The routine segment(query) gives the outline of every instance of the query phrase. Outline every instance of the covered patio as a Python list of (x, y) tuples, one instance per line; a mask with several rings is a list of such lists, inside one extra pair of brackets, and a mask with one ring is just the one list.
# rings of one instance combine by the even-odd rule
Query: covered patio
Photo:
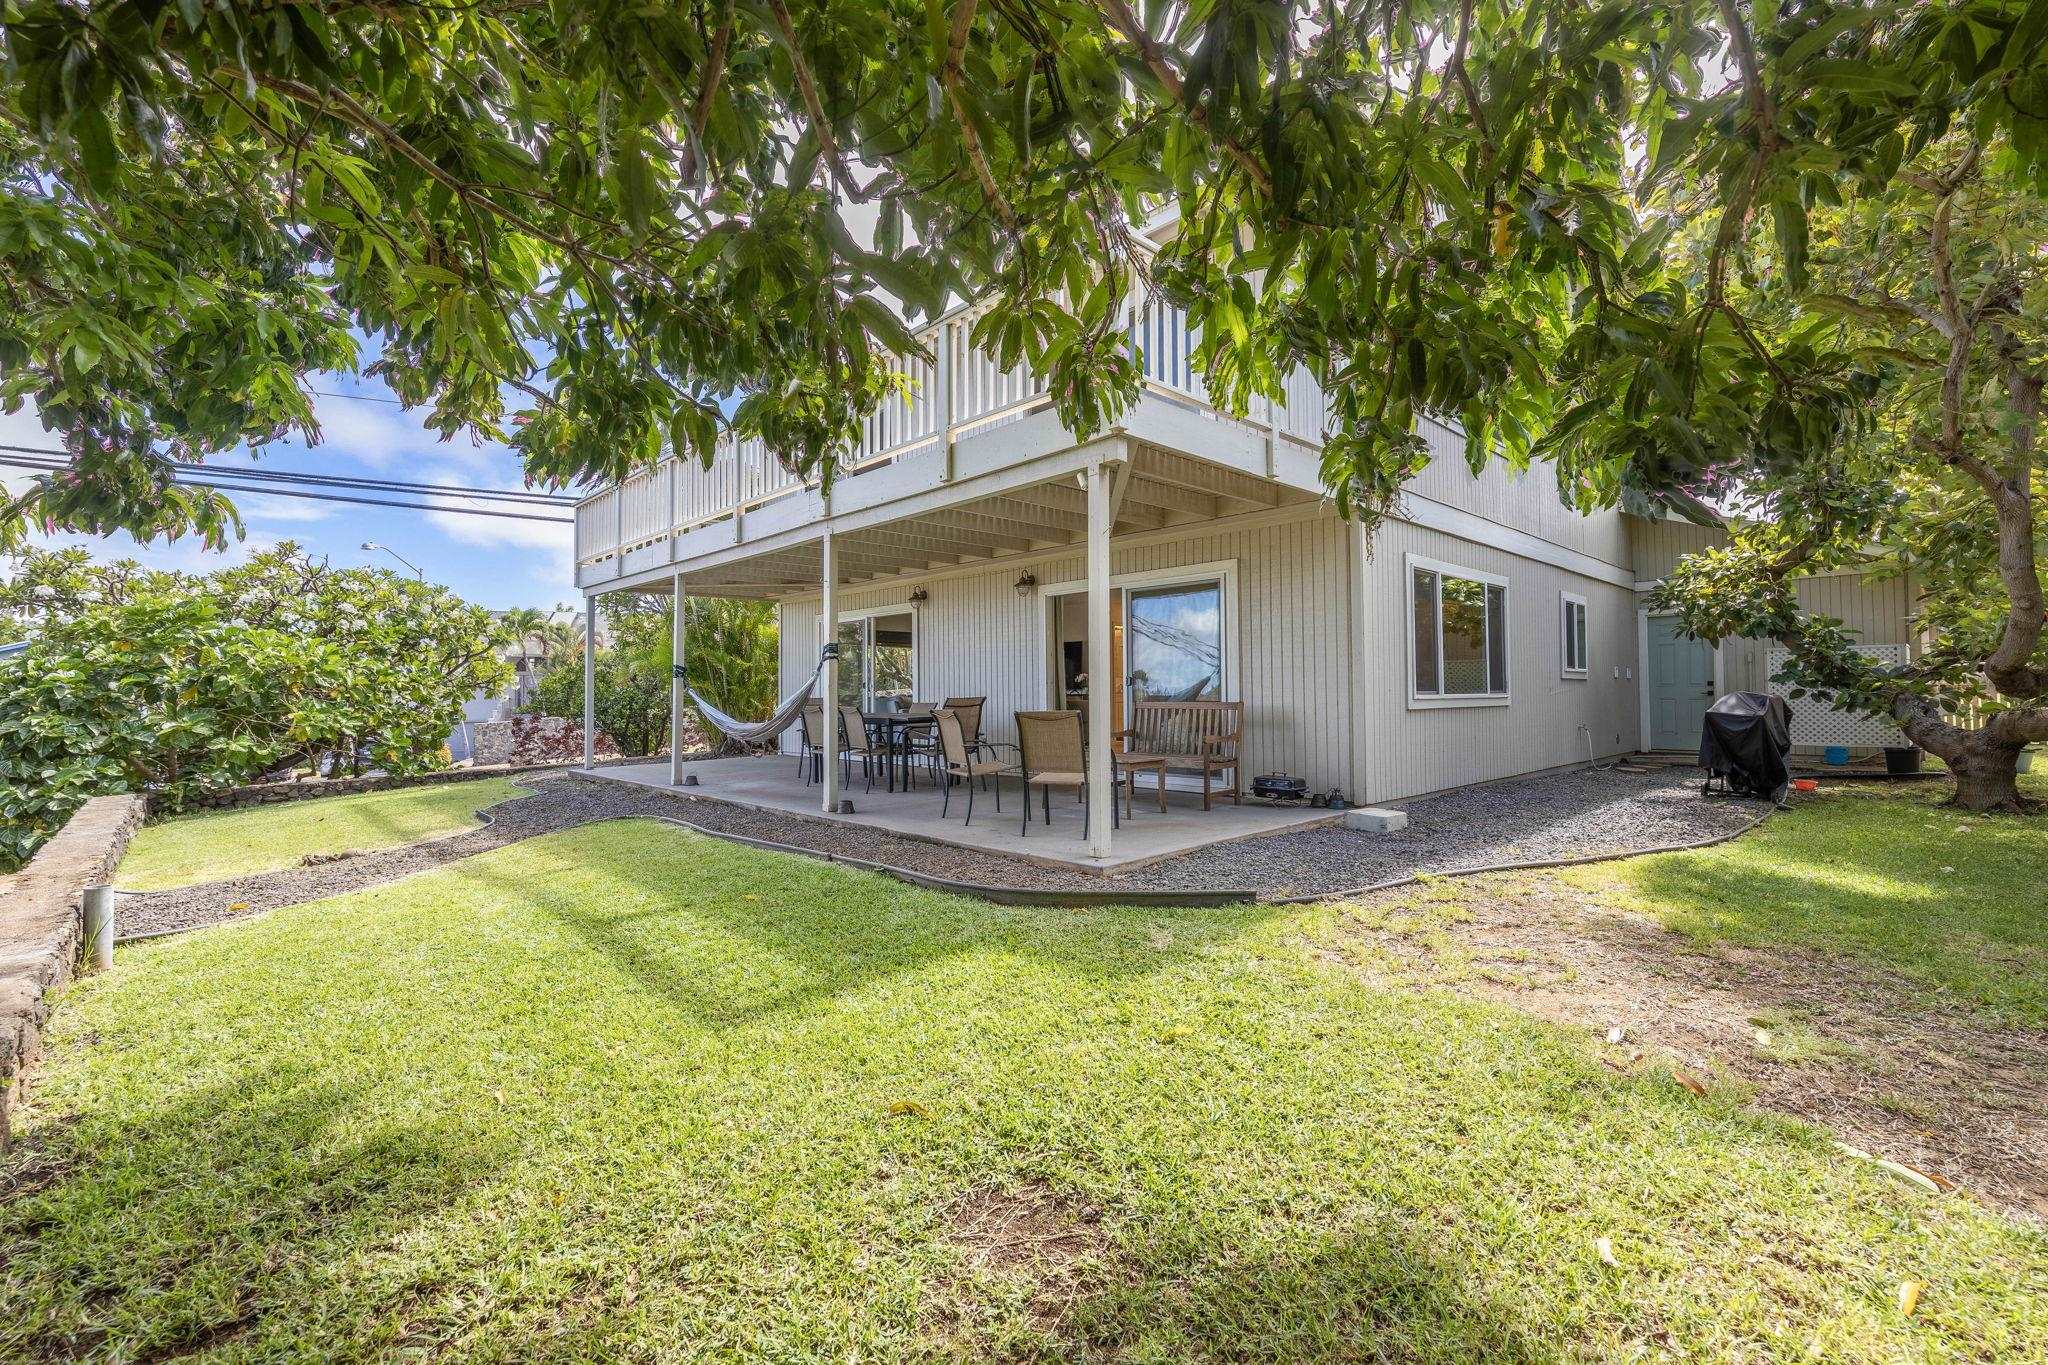
[(1091, 855), (1083, 814), (1071, 791), (1053, 793), (1051, 828), (1042, 821), (1043, 805), (1035, 806), (1028, 836), (1020, 834), (1022, 791), (1014, 778), (1003, 783), (1001, 814), (996, 813), (994, 792), (977, 792), (973, 824), (964, 823), (965, 793), (955, 787), (948, 816), (941, 820), (942, 792), (928, 782), (890, 793), (881, 785), (864, 792), (858, 769), (844, 791), (853, 813), (822, 812), (819, 784), (805, 784), (788, 755), (684, 761), (673, 775), (667, 762), (597, 767), (588, 773), (593, 777), (671, 792), (694, 776), (698, 785), (683, 788), (691, 797), (839, 822), (961, 848), (1110, 873), (1126, 871), (1200, 847), (1329, 822), (1333, 813), (1304, 806), (1223, 805), (1204, 813), (1198, 793), (1170, 791), (1165, 813), (1159, 812), (1149, 778), (1140, 776), (1134, 814), (1124, 819), (1107, 856)]
[[(1141, 865), (1194, 847), (1328, 819), (1303, 807), (1212, 809), (1176, 791), (1164, 813), (1153, 804), (1116, 829), (1110, 817), (1109, 788), (1127, 691), (1122, 685), (1077, 693), (1056, 683), (1046, 660), (1056, 606), (1072, 645), (1071, 675), (1123, 680), (1113, 659), (1112, 535), (1128, 546), (1171, 545), (1197, 528), (1213, 534), (1298, 513), (1315, 495), (1272, 478), (1273, 437), (1169, 405), (1153, 416), (1189, 448), (1224, 437), (1245, 446), (1241, 469), (1121, 431), (1077, 446), (1049, 411), (1031, 411), (1011, 423), (863, 469), (833, 488), (790, 490), (726, 517), (613, 556), (610, 590), (670, 597), (676, 659), (684, 658), (683, 603), (690, 596), (785, 599), (816, 594), (822, 660), (798, 644), (785, 654), (785, 684), (817, 667), (812, 696), (859, 702), (869, 711), (935, 704), (948, 693), (987, 698), (981, 734), (1007, 740), (1013, 715), (1048, 706), (1077, 713), (1086, 747), (1087, 815), (1068, 790), (1069, 817), (1021, 834), (1015, 781), (1005, 793), (1003, 818), (983, 796), (969, 828), (958, 805), (942, 821), (940, 793), (929, 787), (913, 794), (841, 791), (838, 725), (825, 725), (819, 742), (824, 780), (806, 786), (792, 758), (728, 761), (698, 772), (694, 795), (872, 825), (949, 844), (1104, 870)], [(1039, 634), (947, 687), (912, 672), (886, 706), (860, 684), (861, 654), (831, 640), (847, 616), (874, 616), (846, 598), (882, 584), (911, 583), (889, 620), (912, 620), (934, 580), (1015, 564), (1017, 600), (1041, 601), (1037, 572), (1058, 561), (1082, 572), (1045, 589)], [(599, 775), (653, 786), (682, 787), (691, 764), (609, 768)], [(595, 729), (593, 658), (585, 651), (586, 768)], [(987, 648), (988, 636), (963, 627), (952, 641), (955, 659)], [(1210, 687), (1233, 701), (1235, 663), (1219, 660)], [(1047, 668), (1045, 679), (1021, 687), (998, 673)], [(671, 701), (678, 720), (689, 703), (678, 668)], [(1150, 801), (1150, 774), (1140, 777), (1140, 804)], [(585, 604), (594, 614), (600, 590), (592, 588)], [(1247, 788), (1251, 774), (1237, 770), (1234, 783)], [(839, 812), (851, 796), (856, 814)], [(944, 468), (922, 469), (926, 456)]]

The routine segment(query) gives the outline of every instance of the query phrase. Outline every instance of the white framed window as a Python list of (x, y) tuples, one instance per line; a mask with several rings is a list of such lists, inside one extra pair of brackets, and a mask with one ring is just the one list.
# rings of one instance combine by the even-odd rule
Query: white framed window
[(1409, 708), (1509, 705), (1507, 578), (1408, 554), (1405, 558), (1409, 623)]
[(1589, 654), (1587, 636), (1587, 601), (1584, 597), (1566, 592), (1560, 592), (1560, 622), (1561, 672), (1565, 679), (1583, 679), (1589, 675)]

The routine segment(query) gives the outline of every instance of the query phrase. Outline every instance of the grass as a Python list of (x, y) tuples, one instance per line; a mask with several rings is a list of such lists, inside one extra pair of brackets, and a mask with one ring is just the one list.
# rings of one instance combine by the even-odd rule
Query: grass
[[(121, 952), (115, 972), (74, 985), (57, 1012), (30, 1137), (0, 1195), (0, 1357), (348, 1359), (413, 1354), (487, 1360), (1096, 1356), (1138, 1360), (1693, 1358), (2040, 1359), (2048, 1355), (2048, 1236), (1954, 1197), (1931, 1198), (1836, 1150), (1824, 1133), (1599, 1063), (1592, 1040), (1444, 992), (1375, 989), (1334, 954), (1341, 908), (1057, 911), (995, 907), (636, 820), (535, 839), (383, 887)], [(1927, 1284), (1914, 1316), (1897, 1307), (1906, 1280)]]
[[(1755, 833), (1714, 849), (1570, 869), (1563, 878), (1609, 902), (1653, 917), (1704, 944), (1803, 948), (1857, 958), (1925, 984), (1931, 997), (1964, 1004), (2002, 1023), (2048, 1027), (2048, 916), (2041, 911), (2048, 868), (2048, 812), (2022, 817), (1973, 815), (1945, 806), (1945, 785), (1827, 784)], [(2048, 774), (2022, 778), (2023, 792), (2048, 800)]]
[(117, 886), (128, 890), (155, 891), (277, 870), (297, 864), (303, 856), (369, 851), (399, 846), (473, 826), (476, 811), (527, 794), (507, 777), (425, 785), (176, 817), (141, 829), (116, 873)]

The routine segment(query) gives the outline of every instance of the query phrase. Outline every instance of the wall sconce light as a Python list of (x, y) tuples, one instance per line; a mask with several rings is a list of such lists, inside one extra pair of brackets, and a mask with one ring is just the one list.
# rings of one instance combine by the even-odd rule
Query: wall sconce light
[(1014, 583), (1015, 590), (1020, 597), (1029, 597), (1037, 585), (1037, 580), (1034, 574), (1027, 570)]
[(908, 601), (913, 604), (921, 604), (927, 602), (929, 597), (928, 591), (921, 586), (912, 590), (908, 596)]

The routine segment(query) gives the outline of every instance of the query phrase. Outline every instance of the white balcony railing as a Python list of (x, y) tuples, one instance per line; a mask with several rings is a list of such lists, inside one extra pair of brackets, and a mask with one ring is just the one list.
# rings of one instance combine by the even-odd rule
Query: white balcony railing
[[(670, 458), (582, 501), (575, 510), (576, 563), (591, 564), (747, 511), (805, 486), (756, 439), (724, 437), (708, 468), (694, 459)], [(865, 420), (859, 445), (839, 465), (842, 474), (885, 463), (920, 449), (1025, 416), (1047, 403), (1045, 382), (1023, 366), (1005, 369), (969, 342), (973, 313), (964, 309), (933, 326), (921, 338), (934, 358), (899, 360), (899, 368), (910, 378), (909, 391), (892, 395)], [(1159, 298), (1135, 302), (1127, 319), (1128, 345), (1141, 361), (1146, 388), (1224, 416), (1210, 405), (1204, 381), (1191, 362), (1200, 334), (1188, 326), (1184, 311)], [(1320, 445), (1327, 415), (1326, 394), (1308, 371), (1298, 370), (1286, 381), (1284, 403), (1259, 405), (1250, 416), (1254, 427), (1310, 445)]]

